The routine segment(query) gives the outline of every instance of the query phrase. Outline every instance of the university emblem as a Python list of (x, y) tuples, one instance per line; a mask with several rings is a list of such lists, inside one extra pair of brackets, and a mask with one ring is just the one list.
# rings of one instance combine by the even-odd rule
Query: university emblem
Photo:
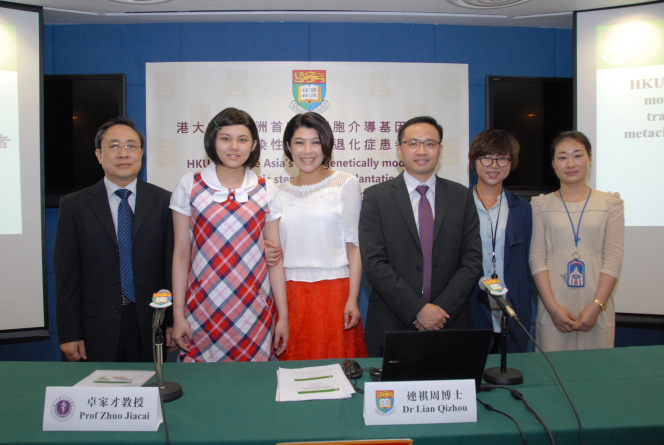
[(387, 98), (393, 94), (390, 88), (390, 84), (391, 76), (389, 72), (371, 72), (370, 77), (370, 82), (371, 88), (368, 94), (373, 97), (379, 99), (383, 99)]
[(387, 414), (393, 412), (394, 406), (394, 390), (384, 390), (382, 391), (377, 391), (375, 392), (377, 410), (383, 414)]
[(460, 76), (455, 73), (442, 73), (440, 76), (440, 83), (441, 89), (438, 94), (443, 98), (447, 100), (453, 100), (458, 98), (461, 96), (460, 85)]
[(443, 139), (443, 148), (441, 156), (441, 162), (446, 165), (453, 165), (457, 164), (461, 161), (460, 148), (460, 143), (459, 139), (455, 138), (449, 139)]
[(157, 156), (155, 160), (156, 164), (162, 167), (168, 167), (174, 165), (178, 159), (175, 156), (175, 141), (172, 139), (160, 139), (156, 141), (157, 152)]
[(421, 116), (426, 116), (427, 114), (425, 105), (407, 105), (406, 108), (406, 115), (409, 119), (414, 117)]
[(66, 396), (61, 396), (54, 400), (51, 406), (51, 413), (54, 419), (58, 421), (63, 422), (68, 421), (74, 414), (76, 409), (74, 401), (70, 398)]
[(292, 70), (292, 88), (294, 100), (289, 107), (295, 112), (301, 114), (311, 111), (321, 114), (327, 110), (330, 106), (328, 102), (324, 100), (326, 92), (326, 70)]
[(209, 104), (198, 104), (196, 105), (191, 105), (191, 112), (192, 122), (202, 123), (206, 123), (210, 121), (211, 107)]
[(629, 40), (621, 33), (615, 30), (603, 32), (603, 47), (604, 51), (601, 57), (602, 60), (610, 64), (620, 64), (632, 58), (632, 52), (630, 51)]
[(156, 89), (154, 92), (155, 97), (160, 98), (158, 99), (166, 100), (176, 96), (177, 92), (174, 87), (175, 83), (175, 73), (171, 72), (157, 72), (155, 76), (156, 78)]
[(246, 71), (232, 71), (227, 73), (228, 87), (225, 93), (227, 96), (236, 99), (242, 98), (246, 97), (250, 93), (247, 87), (247, 81), (248, 75)]

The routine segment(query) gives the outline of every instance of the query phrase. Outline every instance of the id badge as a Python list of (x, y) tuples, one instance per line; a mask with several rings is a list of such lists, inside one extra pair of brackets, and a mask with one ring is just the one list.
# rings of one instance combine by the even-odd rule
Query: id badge
[(585, 264), (579, 259), (574, 259), (568, 263), (567, 272), (567, 283), (568, 287), (584, 287), (585, 283)]

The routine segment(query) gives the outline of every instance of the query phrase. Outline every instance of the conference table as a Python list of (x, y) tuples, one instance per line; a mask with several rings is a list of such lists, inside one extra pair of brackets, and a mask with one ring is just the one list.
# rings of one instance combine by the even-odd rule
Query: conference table
[[(185, 393), (181, 399), (165, 404), (171, 444), (270, 444), (292, 442), (386, 439), (412, 439), (414, 444), (523, 444), (514, 422), (477, 404), (477, 423), (387, 426), (365, 426), (363, 418), (363, 394), (354, 394), (351, 399), (296, 402), (275, 402), (278, 367), (295, 368), (337, 363), (342, 360), (290, 362), (185, 364), (165, 363), (165, 380), (180, 382)], [(579, 413), (583, 425), (585, 444), (630, 444), (664, 443), (664, 345), (600, 350), (549, 353)], [(0, 362), (0, 444), (127, 444), (165, 444), (164, 425), (156, 432), (42, 432), (42, 418), (46, 386), (71, 386), (97, 369), (151, 369), (151, 364), (30, 362)], [(579, 443), (578, 428), (574, 415), (547, 362), (540, 353), (509, 354), (507, 365), (523, 372), (525, 381), (518, 389), (549, 426), (558, 445)], [(532, 414), (505, 389), (478, 393), (478, 398), (515, 418), (523, 430), (529, 445), (550, 443), (545, 431)], [(380, 366), (380, 359), (358, 359), (361, 366)], [(499, 355), (489, 355), (486, 367), (499, 366)], [(359, 383), (360, 388), (369, 379), (366, 373)]]

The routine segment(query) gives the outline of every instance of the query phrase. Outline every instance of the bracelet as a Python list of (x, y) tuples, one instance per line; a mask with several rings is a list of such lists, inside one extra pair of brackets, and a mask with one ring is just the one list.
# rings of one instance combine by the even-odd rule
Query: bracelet
[(558, 310), (561, 306), (559, 303), (556, 309), (552, 315), (551, 314), (550, 318), (553, 318), (556, 314)]
[(600, 306), (600, 307), (602, 311), (605, 311), (607, 307), (606, 304), (605, 304), (601, 302), (597, 299), (596, 298), (592, 301), (596, 303)]

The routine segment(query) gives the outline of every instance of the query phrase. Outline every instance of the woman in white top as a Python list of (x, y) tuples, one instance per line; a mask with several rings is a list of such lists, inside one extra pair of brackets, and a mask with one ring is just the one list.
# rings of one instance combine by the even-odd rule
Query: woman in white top
[(282, 212), (279, 228), (286, 274), (289, 320), (289, 348), (280, 356), (280, 360), (305, 360), (335, 358), (367, 357), (367, 353), (357, 300), (359, 293), (362, 272), (358, 236), (358, 225), (362, 198), (358, 178), (348, 173), (330, 171), (329, 167), (334, 143), (333, 134), (328, 122), (320, 114), (309, 112), (292, 118), (286, 126), (283, 141), (284, 153), (299, 169), (299, 174), (289, 182), (279, 186)]

